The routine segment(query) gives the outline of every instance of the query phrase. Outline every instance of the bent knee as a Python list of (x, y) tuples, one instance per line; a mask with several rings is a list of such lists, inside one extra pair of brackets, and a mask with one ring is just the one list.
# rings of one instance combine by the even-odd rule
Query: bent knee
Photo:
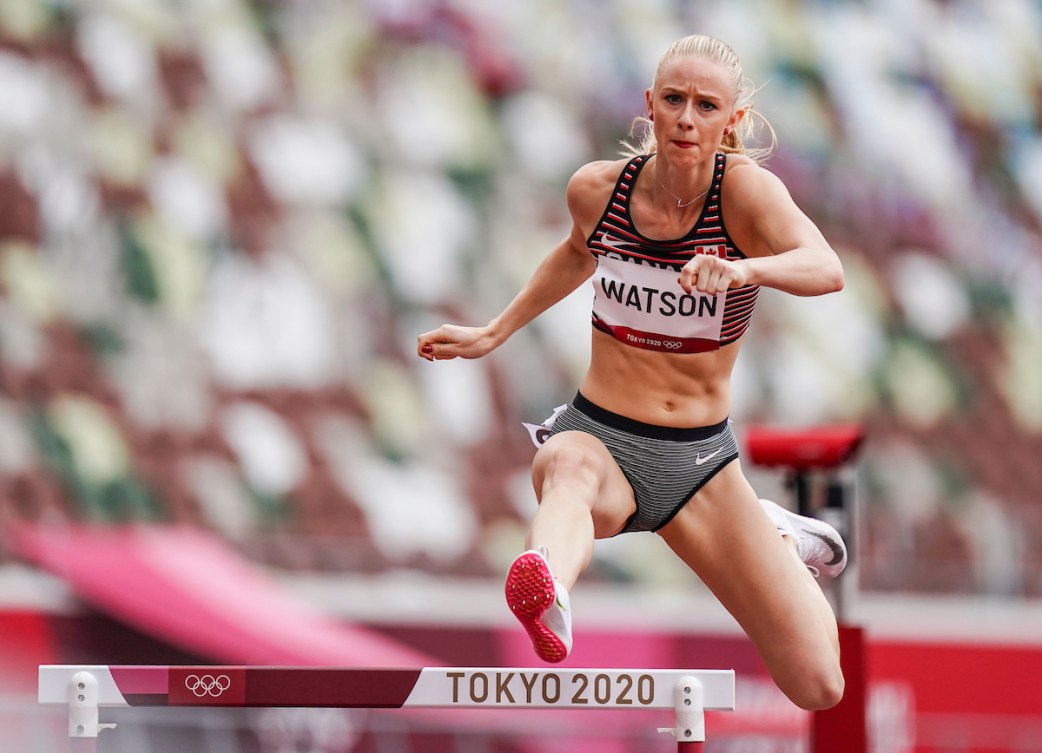
[(781, 689), (799, 707), (808, 711), (816, 711), (830, 708), (838, 704), (843, 696), (845, 685), (845, 680), (837, 662), (834, 666), (826, 667), (816, 670), (813, 674), (799, 678), (791, 683), (791, 687)]

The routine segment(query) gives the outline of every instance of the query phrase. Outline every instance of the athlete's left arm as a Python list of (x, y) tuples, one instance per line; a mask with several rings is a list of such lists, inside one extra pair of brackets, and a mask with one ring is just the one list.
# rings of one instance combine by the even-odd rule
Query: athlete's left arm
[(746, 255), (745, 259), (730, 261), (711, 256), (695, 256), (681, 272), (680, 283), (689, 293), (692, 289), (712, 293), (746, 285), (759, 285), (802, 296), (813, 296), (841, 290), (843, 286), (843, 270), (840, 260), (818, 228), (797, 206), (782, 181), (772, 173), (747, 159), (731, 157), (735, 162), (728, 170), (724, 181), (722, 201), (723, 221), (736, 245)]
[(736, 243), (748, 257), (736, 263), (744, 268), (746, 283), (775, 288), (795, 295), (812, 296), (838, 291), (843, 288), (844, 276), (841, 261), (817, 226), (796, 204), (783, 182), (771, 172), (753, 163), (736, 165), (727, 175), (730, 190), (724, 198), (724, 221)]

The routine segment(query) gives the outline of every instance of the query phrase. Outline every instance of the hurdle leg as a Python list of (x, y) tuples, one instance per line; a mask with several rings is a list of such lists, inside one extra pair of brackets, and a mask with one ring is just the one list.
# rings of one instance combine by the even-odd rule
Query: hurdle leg
[(97, 749), (97, 738), (100, 730), (116, 728), (114, 724), (99, 724), (99, 694), (97, 677), (87, 671), (78, 671), (69, 680), (67, 688), (69, 748), (70, 753), (95, 753)]
[(702, 684), (696, 677), (684, 676), (678, 680), (674, 689), (674, 700), (676, 723), (674, 731), (678, 753), (701, 753), (705, 739), (704, 698), (704, 689)]

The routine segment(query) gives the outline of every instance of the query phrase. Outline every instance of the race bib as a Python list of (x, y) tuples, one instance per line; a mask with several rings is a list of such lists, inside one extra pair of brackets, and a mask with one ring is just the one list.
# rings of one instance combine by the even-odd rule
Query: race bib
[(633, 346), (651, 350), (682, 353), (701, 352), (719, 347), (725, 304), (726, 294), (686, 293), (678, 283), (678, 270), (634, 263), (604, 255), (599, 258), (597, 269), (593, 277), (594, 293), (593, 313), (600, 327), (609, 331), (617, 340)]

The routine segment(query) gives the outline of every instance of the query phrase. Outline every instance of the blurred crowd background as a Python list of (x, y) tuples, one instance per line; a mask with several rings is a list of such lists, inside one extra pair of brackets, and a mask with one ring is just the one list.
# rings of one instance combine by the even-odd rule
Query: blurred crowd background
[[(482, 361), (429, 363), (416, 357), (416, 335), (443, 322), (481, 323), (498, 313), (569, 226), (563, 198), (566, 179), (586, 160), (617, 157), (663, 49), (693, 31), (717, 35), (734, 46), (759, 90), (755, 107), (773, 123), (780, 146), (768, 163), (840, 252), (848, 278), (842, 294), (803, 300), (765, 291), (736, 372), (735, 428), (860, 422), (868, 437), (857, 465), (861, 586), (867, 590), (1042, 597), (1042, 8), (1032, 0), (731, 0), (727, 2), (538, 0), (492, 3), (475, 0), (0, 0), (0, 563), (17, 558), (4, 532), (17, 522), (177, 523), (212, 530), (260, 564), (327, 574), (415, 569), (461, 577), (498, 579), (517, 549), (535, 503), (527, 472), (533, 449), (520, 421), (539, 422), (573, 394), (589, 353), (589, 291), (582, 289)], [(640, 535), (597, 560), (589, 578), (621, 583), (660, 583), (676, 575), (651, 535)], [(752, 470), (763, 495), (784, 496), (776, 474)]]

